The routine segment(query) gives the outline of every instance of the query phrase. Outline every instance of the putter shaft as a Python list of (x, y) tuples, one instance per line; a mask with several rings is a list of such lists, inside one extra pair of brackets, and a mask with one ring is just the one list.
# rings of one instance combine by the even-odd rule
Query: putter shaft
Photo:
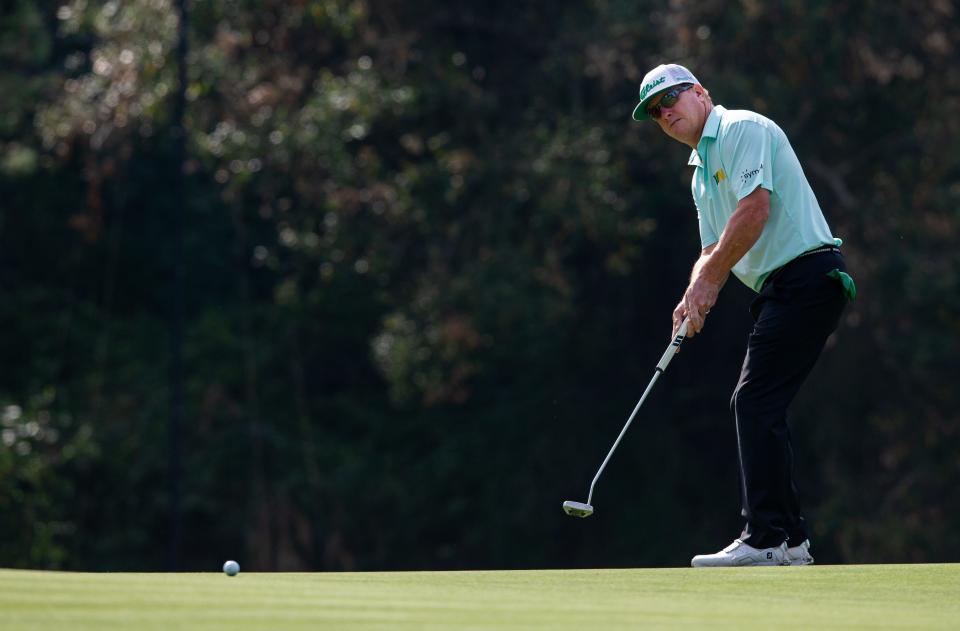
[(591, 483), (586, 504), (592, 505), (592, 496), (594, 488), (604, 469), (629, 427), (660, 375), (664, 372), (686, 336), (688, 324), (688, 319), (685, 318), (676, 335), (669, 345), (657, 366), (654, 375), (643, 394), (598, 470)]

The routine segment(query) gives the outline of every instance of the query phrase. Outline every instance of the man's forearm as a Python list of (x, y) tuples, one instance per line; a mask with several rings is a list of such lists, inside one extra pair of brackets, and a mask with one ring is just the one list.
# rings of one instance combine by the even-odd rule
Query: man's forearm
[(742, 200), (728, 221), (718, 242), (698, 260), (694, 267), (692, 278), (701, 277), (719, 285), (724, 283), (734, 265), (750, 250), (760, 237), (769, 215), (768, 195), (758, 195), (756, 200), (753, 193)]
[(769, 191), (759, 188), (746, 197), (742, 199), (728, 221), (717, 243), (703, 250), (691, 273), (691, 279), (683, 298), (673, 314), (675, 332), (683, 318), (689, 318), (688, 337), (695, 335), (702, 329), (705, 316), (716, 302), (720, 290), (728, 277), (733, 266), (750, 250), (760, 237), (769, 215)]

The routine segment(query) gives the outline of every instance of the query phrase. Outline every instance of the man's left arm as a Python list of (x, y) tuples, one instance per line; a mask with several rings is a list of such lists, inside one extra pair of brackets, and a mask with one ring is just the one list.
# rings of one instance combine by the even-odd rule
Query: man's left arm
[(726, 281), (732, 268), (753, 246), (759, 238), (768, 219), (770, 210), (770, 195), (768, 190), (758, 186), (755, 190), (740, 200), (714, 247), (701, 255), (692, 270), (690, 281), (682, 301), (683, 317), (689, 317), (687, 337), (692, 337), (703, 329), (705, 316), (716, 302), (720, 290)]

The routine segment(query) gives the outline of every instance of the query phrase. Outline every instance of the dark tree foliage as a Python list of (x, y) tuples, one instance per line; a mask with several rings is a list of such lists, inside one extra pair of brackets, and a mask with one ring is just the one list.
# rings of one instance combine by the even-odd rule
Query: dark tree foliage
[(671, 60), (689, 65), (719, 104), (762, 112), (786, 129), (843, 249), (860, 291), (791, 412), (798, 472), (819, 562), (957, 561), (960, 557), (957, 388), (960, 161), (952, 146), (960, 125), (957, 7), (950, 1), (743, 2), (256, 0), (190, 3), (185, 165), (186, 379), (179, 503), (170, 494), (168, 430), (176, 231), (170, 174), (180, 167), (172, 135), (178, 21), (172, 0), (13, 2), (0, 12), (0, 566), (97, 570), (146, 570), (166, 567), (172, 510), (180, 508), (182, 567), (207, 570), (238, 556), (246, 568), (267, 570), (579, 567), (685, 565), (691, 554), (717, 548), (740, 531), (733, 429), (727, 407), (749, 328), (749, 290), (730, 280), (702, 335), (686, 345), (650, 398), (596, 489), (596, 515), (585, 522), (563, 516), (561, 501), (584, 498), (589, 481), (649, 378), (669, 335), (670, 316), (699, 250), (684, 147), (629, 119), (640, 79), (652, 65)]

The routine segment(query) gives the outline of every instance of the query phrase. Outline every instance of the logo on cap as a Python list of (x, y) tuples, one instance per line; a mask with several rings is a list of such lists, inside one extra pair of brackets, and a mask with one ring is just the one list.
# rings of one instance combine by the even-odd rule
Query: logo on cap
[(657, 86), (665, 81), (666, 81), (666, 76), (661, 76), (660, 78), (644, 86), (639, 95), (641, 100), (642, 100)]

